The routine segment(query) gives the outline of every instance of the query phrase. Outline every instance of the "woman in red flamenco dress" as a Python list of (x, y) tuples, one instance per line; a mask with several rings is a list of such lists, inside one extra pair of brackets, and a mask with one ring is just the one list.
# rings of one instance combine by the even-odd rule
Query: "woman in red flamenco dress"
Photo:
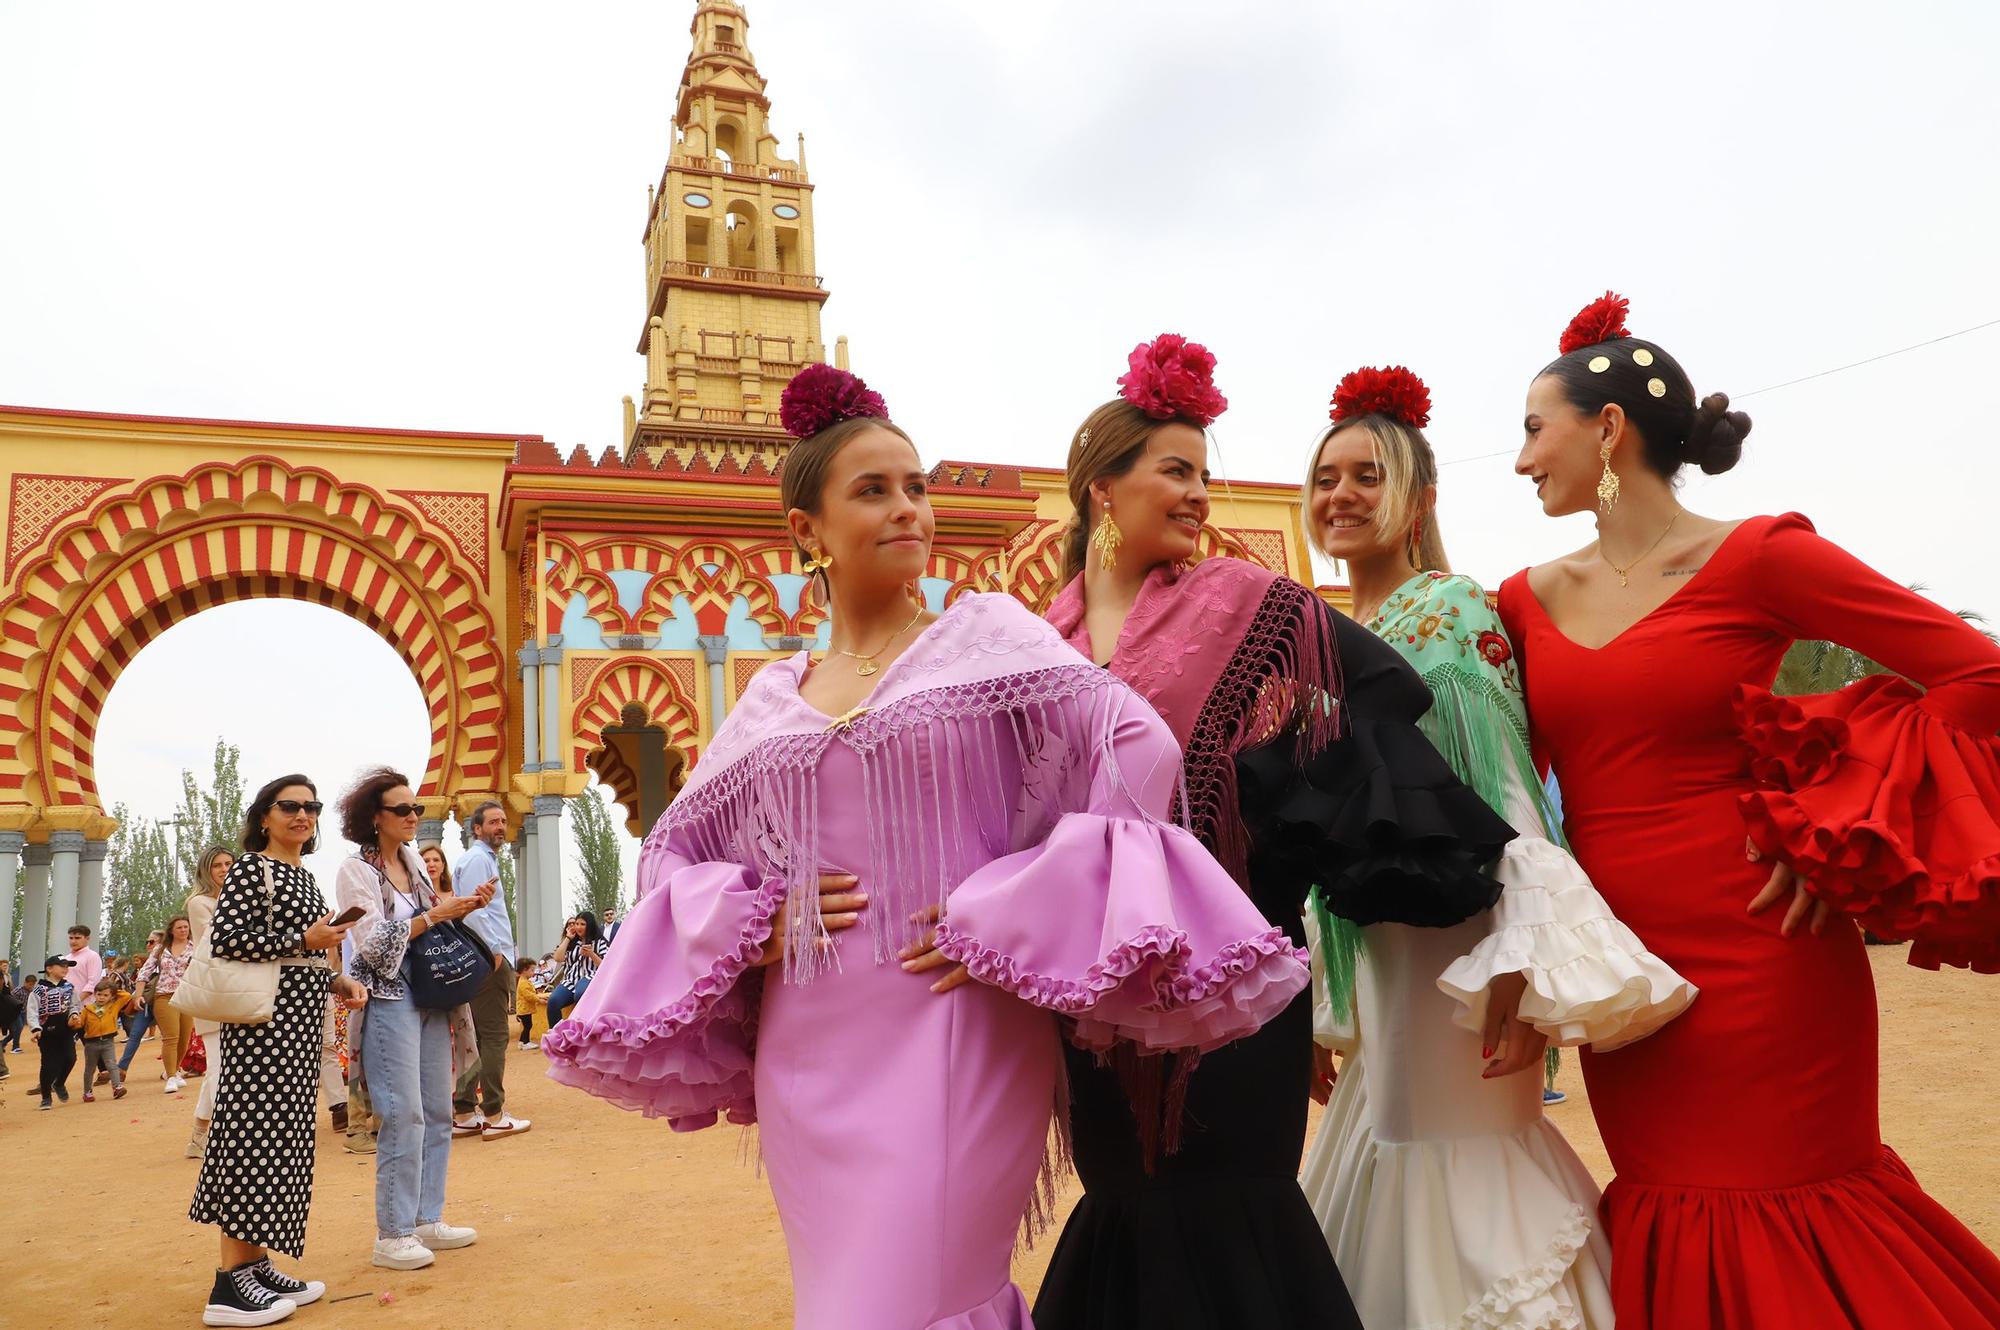
[[(1686, 374), (1661, 347), (1625, 333), (1623, 300), (1609, 295), (1581, 313), (1528, 393), (1525, 445), (1517, 462), (1552, 517), (1598, 507), (1599, 542), (1507, 580), (1499, 609), (1523, 662), (1537, 751), (1560, 779), (1572, 851), (1620, 918), (1702, 993), (1684, 1016), (1647, 1040), (1582, 1059), (1592, 1107), (1617, 1174), (1601, 1204), (1613, 1252), (1612, 1293), (1620, 1330), (1965, 1330), (2000, 1326), (2000, 1260), (1923, 1189), (1878, 1132), (1877, 1005), (1859, 927), (1913, 942), (1911, 963), (2000, 971), (2000, 649), (1955, 616), (1867, 568), (1794, 515), (1722, 523), (1681, 509), (1671, 480), (1685, 463), (1719, 474), (1735, 463), (1751, 422), (1717, 393), (1698, 403)], [(1766, 690), (1794, 639), (1827, 639), (1855, 649), (1906, 677), (1880, 676), (1823, 697), (1777, 699)], [(1717, 1086), (1741, 1096), (1718, 1113)]]

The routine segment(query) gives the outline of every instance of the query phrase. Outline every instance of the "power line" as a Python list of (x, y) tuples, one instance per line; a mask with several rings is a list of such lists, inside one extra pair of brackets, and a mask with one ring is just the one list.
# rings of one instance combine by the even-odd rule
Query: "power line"
[[(1928, 339), (1900, 348), (1800, 377), (1735, 395), (1731, 401), (1741, 401), (1748, 398), (1850, 370), (2000, 325), (2000, 318)], [(1484, 454), (1450, 459), (1439, 463), (1441, 467), (1515, 455), (1519, 449), (1507, 449)]]

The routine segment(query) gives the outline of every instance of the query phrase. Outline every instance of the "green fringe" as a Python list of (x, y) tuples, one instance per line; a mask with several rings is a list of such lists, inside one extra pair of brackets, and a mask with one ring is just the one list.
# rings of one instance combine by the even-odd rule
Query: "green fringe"
[(1309, 906), (1313, 911), (1319, 935), (1322, 982), (1329, 1002), (1335, 1012), (1348, 1011), (1353, 998), (1359, 957), (1363, 946), (1363, 936), (1359, 926), (1330, 912), (1319, 885), (1314, 885), (1309, 892)]
[(1546, 1049), (1545, 1058), (1545, 1086), (1549, 1089), (1554, 1089), (1556, 1079), (1561, 1063), (1561, 1050), (1555, 1046), (1551, 1046)]
[(1474, 671), (1451, 661), (1433, 666), (1421, 676), (1434, 698), (1434, 705), (1419, 719), (1418, 726), (1459, 778), (1504, 817), (1517, 787), (1529, 796), (1547, 839), (1561, 847), (1564, 843), (1557, 817), (1533, 765), (1524, 710), (1519, 701), (1500, 687), (1488, 673)]

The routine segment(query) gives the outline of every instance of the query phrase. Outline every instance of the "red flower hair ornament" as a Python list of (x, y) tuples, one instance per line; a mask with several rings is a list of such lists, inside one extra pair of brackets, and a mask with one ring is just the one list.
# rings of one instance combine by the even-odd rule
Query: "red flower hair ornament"
[(1227, 400), (1214, 386), (1215, 357), (1205, 347), (1171, 332), (1135, 347), (1128, 359), (1128, 372), (1117, 380), (1121, 397), (1153, 420), (1182, 418), (1205, 430), (1227, 407)]
[(1378, 413), (1410, 428), (1421, 429), (1429, 424), (1431, 401), (1427, 386), (1417, 375), (1402, 365), (1380, 368), (1360, 368), (1346, 375), (1336, 386), (1331, 400), (1330, 419), (1337, 424), (1359, 417)]
[(1573, 318), (1559, 339), (1559, 353), (1565, 355), (1577, 349), (1615, 340), (1629, 336), (1625, 321), (1630, 301), (1608, 290), (1603, 296), (1587, 305)]
[(888, 419), (886, 403), (880, 394), (870, 390), (862, 379), (846, 371), (824, 363), (806, 365), (788, 384), (781, 397), (780, 418), (783, 428), (796, 439), (805, 439), (841, 421), (861, 417)]

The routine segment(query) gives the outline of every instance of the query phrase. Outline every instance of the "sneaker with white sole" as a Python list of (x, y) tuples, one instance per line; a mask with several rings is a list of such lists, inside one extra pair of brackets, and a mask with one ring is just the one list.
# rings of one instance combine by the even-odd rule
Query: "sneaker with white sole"
[(418, 1225), (415, 1234), (417, 1240), (432, 1251), (468, 1247), (477, 1240), (477, 1232), (474, 1228), (453, 1226), (442, 1221)]
[(226, 1271), (218, 1269), (203, 1316), (203, 1324), (210, 1326), (264, 1326), (286, 1319), (298, 1309), (295, 1302), (270, 1290), (256, 1277), (253, 1261)]
[(296, 1306), (305, 1306), (317, 1301), (325, 1294), (326, 1286), (322, 1281), (304, 1281), (277, 1271), (267, 1255), (252, 1265), (252, 1272), (262, 1285), (280, 1297), (290, 1299)]
[(435, 1254), (412, 1234), (391, 1238), (378, 1238), (374, 1244), (372, 1260), (374, 1265), (397, 1270), (415, 1270), (431, 1265), (435, 1260)]
[(452, 1131), (454, 1138), (480, 1135), (484, 1130), (484, 1118), (475, 1114), (467, 1118), (454, 1117)]
[(499, 1120), (486, 1120), (482, 1134), (482, 1140), (492, 1140), (526, 1132), (531, 1128), (532, 1120), (517, 1118), (504, 1114)]
[(163, 1089), (166, 1094), (178, 1093), (184, 1086), (185, 1082), (178, 1074), (166, 1079)]

